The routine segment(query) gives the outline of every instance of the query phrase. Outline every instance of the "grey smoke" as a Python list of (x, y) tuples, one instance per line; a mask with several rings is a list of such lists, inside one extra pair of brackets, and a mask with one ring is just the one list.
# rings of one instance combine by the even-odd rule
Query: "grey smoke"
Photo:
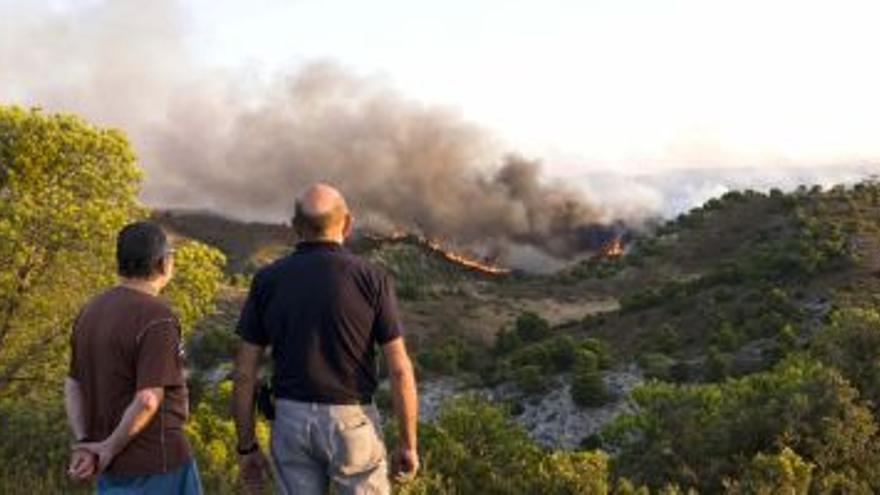
[[(453, 111), (405, 99), (378, 79), (356, 75), (333, 63), (319, 62), (262, 82), (246, 73), (207, 68), (192, 59), (185, 42), (186, 18), (176, 0), (96, 0), (63, 12), (33, 1), (8, 3), (0, 18), (0, 100), (81, 113), (96, 122), (122, 127), (131, 137), (146, 173), (142, 197), (152, 206), (208, 209), (233, 218), (268, 221), (287, 221), (296, 192), (312, 182), (325, 179), (344, 190), (362, 223), (376, 229), (410, 229), (492, 253), (507, 249), (511, 259), (525, 257), (522, 246), (536, 246), (546, 255), (567, 257), (594, 246), (616, 231), (615, 220), (637, 224), (646, 218), (688, 208), (706, 188), (748, 184), (748, 180), (737, 182), (730, 171), (696, 171), (644, 177), (625, 177), (602, 173), (561, 184), (543, 179), (539, 162), (515, 155), (505, 155), (491, 135)], [(697, 191), (680, 197), (689, 187)]]
[(0, 50), (1, 98), (50, 108), (76, 111), (102, 123), (120, 126), (131, 136), (147, 173), (142, 196), (155, 206), (203, 208), (236, 218), (279, 222), (289, 218), (294, 194), (313, 181), (329, 181), (344, 190), (365, 225), (378, 229), (401, 228), (493, 250), (510, 243), (531, 243), (555, 255), (568, 255), (590, 247), (576, 231), (589, 228), (602, 217), (602, 211), (578, 191), (542, 181), (539, 163), (516, 156), (501, 156), (490, 135), (452, 111), (407, 100), (376, 79), (357, 76), (330, 62), (316, 63), (263, 84), (243, 83), (244, 76), (205, 69), (187, 57), (181, 11), (173, 0), (97, 2), (90, 7), (60, 14), (21, 3), (0, 25), (6, 34)]

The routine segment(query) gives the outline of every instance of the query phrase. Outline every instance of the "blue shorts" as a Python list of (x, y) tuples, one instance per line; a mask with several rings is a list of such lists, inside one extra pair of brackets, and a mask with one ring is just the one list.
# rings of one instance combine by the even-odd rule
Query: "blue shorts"
[(99, 476), (97, 482), (97, 493), (101, 495), (201, 495), (202, 491), (198, 471), (194, 460), (191, 459), (182, 465), (166, 473), (150, 475), (118, 475), (104, 474)]

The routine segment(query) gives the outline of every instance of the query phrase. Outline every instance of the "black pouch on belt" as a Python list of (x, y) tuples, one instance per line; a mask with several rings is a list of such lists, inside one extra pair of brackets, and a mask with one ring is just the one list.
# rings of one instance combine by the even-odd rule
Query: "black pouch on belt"
[(267, 420), (271, 421), (275, 419), (275, 402), (273, 392), (270, 384), (266, 381), (261, 381), (257, 388), (255, 400), (257, 409)]

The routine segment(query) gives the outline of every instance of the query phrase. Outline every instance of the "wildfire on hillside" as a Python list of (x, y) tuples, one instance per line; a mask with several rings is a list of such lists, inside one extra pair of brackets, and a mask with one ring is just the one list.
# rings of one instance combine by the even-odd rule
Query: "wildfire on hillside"
[(500, 266), (488, 260), (480, 260), (452, 250), (444, 246), (442, 242), (422, 235), (400, 231), (395, 231), (387, 235), (382, 236), (370, 234), (364, 236), (368, 241), (379, 243), (408, 243), (423, 248), (429, 252), (441, 257), (445, 260), (467, 270), (488, 276), (500, 276), (509, 274), (512, 270)]
[(622, 236), (618, 234), (604, 244), (600, 249), (598, 256), (605, 259), (618, 258), (624, 254), (624, 248)]

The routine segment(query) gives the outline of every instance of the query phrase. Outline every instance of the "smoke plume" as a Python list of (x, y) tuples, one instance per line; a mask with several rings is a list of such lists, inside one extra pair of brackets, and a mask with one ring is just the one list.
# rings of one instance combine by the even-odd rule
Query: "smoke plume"
[(332, 63), (316, 63), (268, 82), (247, 81), (245, 75), (202, 68), (186, 54), (181, 9), (172, 1), (114, 0), (69, 12), (52, 12), (22, 5), (0, 25), (8, 36), (0, 48), (1, 98), (58, 110), (73, 110), (101, 123), (122, 127), (132, 138), (146, 173), (143, 195), (148, 203), (161, 207), (203, 208), (234, 218), (280, 222), (289, 218), (295, 194), (313, 181), (328, 181), (343, 189), (362, 224), (376, 230), (405, 229), (463, 244), (495, 250), (511, 244), (530, 244), (556, 256), (568, 256), (596, 246), (594, 225), (608, 216), (576, 190), (542, 181), (539, 163), (514, 155), (501, 156), (491, 136), (452, 111), (407, 100), (376, 79), (355, 75)]
[(493, 136), (453, 111), (405, 99), (379, 79), (355, 74), (332, 62), (319, 62), (265, 79), (247, 72), (209, 68), (193, 57), (186, 43), (187, 17), (177, 0), (87, 0), (67, 9), (51, 2), (8, 0), (0, 17), (0, 101), (80, 113), (96, 123), (120, 127), (130, 136), (146, 174), (142, 195), (150, 206), (206, 209), (232, 218), (276, 222), (289, 220), (295, 194), (313, 181), (329, 181), (344, 190), (361, 225), (377, 231), (406, 230), (428, 235), (524, 266), (558, 266), (558, 260), (595, 248), (616, 232), (618, 220), (632, 226), (658, 215), (673, 215), (732, 187), (793, 187), (804, 181), (830, 182), (862, 177), (878, 168), (874, 162), (847, 169), (834, 164), (823, 169), (732, 169), (707, 166), (639, 176), (602, 172), (560, 183), (543, 179), (539, 162), (501, 150)]

